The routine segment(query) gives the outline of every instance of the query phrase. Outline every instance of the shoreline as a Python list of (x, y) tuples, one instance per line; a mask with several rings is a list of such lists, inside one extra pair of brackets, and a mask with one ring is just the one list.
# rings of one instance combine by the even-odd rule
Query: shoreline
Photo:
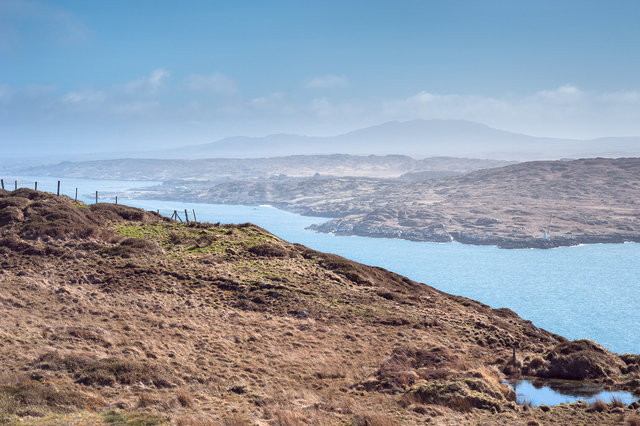
[(366, 225), (337, 222), (343, 219), (339, 217), (333, 217), (309, 209), (292, 206), (282, 202), (258, 203), (242, 203), (212, 202), (208, 200), (186, 198), (181, 199), (141, 196), (143, 197), (123, 197), (122, 200), (129, 199), (152, 200), (195, 203), (202, 204), (254, 207), (266, 206), (290, 213), (311, 218), (320, 218), (327, 221), (311, 225), (306, 228), (315, 232), (343, 236), (355, 236), (375, 238), (388, 238), (419, 242), (445, 243), (456, 242), (467, 245), (482, 246), (493, 246), (503, 249), (511, 250), (516, 249), (549, 249), (590, 244), (611, 244), (640, 243), (640, 234), (576, 235), (551, 236), (545, 239), (532, 237), (524, 238), (513, 238), (469, 233), (458, 231), (447, 233), (436, 233), (415, 229), (401, 229), (378, 226), (372, 228)]
[(394, 238), (412, 241), (442, 243), (457, 242), (463, 244), (481, 246), (495, 246), (502, 249), (549, 249), (590, 244), (611, 244), (640, 243), (640, 235), (626, 234), (560, 236), (544, 238), (514, 238), (465, 233), (464, 232), (436, 233), (412, 229), (405, 230), (392, 228), (378, 227), (373, 229), (360, 225), (345, 224), (337, 225), (331, 221), (320, 224), (312, 225), (307, 228), (316, 232), (327, 233), (344, 236), (356, 236), (376, 238)]

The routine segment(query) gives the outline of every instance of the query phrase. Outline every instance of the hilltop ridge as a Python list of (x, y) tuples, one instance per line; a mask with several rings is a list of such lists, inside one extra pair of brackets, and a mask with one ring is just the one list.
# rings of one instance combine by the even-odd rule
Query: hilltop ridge
[[(574, 379), (640, 392), (640, 356), (618, 356), (589, 341), (572, 342), (536, 327), (507, 309), (495, 309), (472, 300), (447, 294), (380, 268), (366, 266), (282, 240), (255, 225), (181, 224), (154, 213), (122, 205), (77, 203), (66, 197), (24, 189), (0, 192), (0, 421), (14, 422), (21, 420), (72, 423), (144, 422), (148, 424), (343, 424), (366, 425), (419, 424), (429, 421), (444, 424), (501, 424), (567, 422), (611, 424), (639, 414), (638, 407), (626, 407), (620, 414), (613, 405), (597, 412), (582, 404), (536, 410), (516, 405), (514, 392), (502, 382), (508, 376)], [(512, 346), (518, 345), (516, 364), (511, 361)]]

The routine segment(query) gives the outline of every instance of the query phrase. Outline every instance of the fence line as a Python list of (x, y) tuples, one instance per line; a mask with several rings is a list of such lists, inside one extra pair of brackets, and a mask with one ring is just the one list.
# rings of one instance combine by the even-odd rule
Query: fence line
[[(192, 214), (192, 218), (190, 221), (188, 213), (188, 209), (185, 208), (184, 211), (185, 222), (188, 223), (192, 222), (197, 223), (197, 218), (196, 214), (195, 209), (191, 210)], [(178, 221), (183, 222), (182, 218), (178, 212), (178, 210), (174, 210), (170, 218)], [(56, 196), (61, 196), (61, 181), (58, 179), (57, 184)], [(99, 191), (95, 190), (95, 204), (99, 204)], [(0, 178), (0, 188), (5, 191), (5, 182), (3, 178)], [(78, 192), (79, 188), (75, 186), (75, 196), (74, 201), (77, 202), (78, 200)], [(18, 191), (18, 180), (14, 180), (14, 191)], [(38, 192), (38, 181), (34, 181), (34, 190)], [(119, 196), (115, 195), (115, 205), (118, 205), (118, 197)], [(160, 209), (156, 209), (157, 214), (161, 215)], [(40, 192), (46, 192), (45, 190)]]

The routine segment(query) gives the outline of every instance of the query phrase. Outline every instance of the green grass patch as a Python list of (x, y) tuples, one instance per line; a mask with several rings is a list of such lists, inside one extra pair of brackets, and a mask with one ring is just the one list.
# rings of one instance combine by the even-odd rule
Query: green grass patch
[(160, 242), (167, 238), (170, 230), (167, 225), (161, 224), (142, 224), (140, 225), (123, 225), (115, 229), (116, 233), (124, 237), (145, 239), (147, 238), (156, 240)]
[(111, 410), (100, 414), (105, 422), (110, 425), (146, 426), (159, 425), (167, 424), (168, 422), (166, 418), (156, 415), (141, 413), (123, 413), (115, 410)]
[(125, 238), (150, 239), (156, 241), (167, 251), (178, 254), (182, 253), (195, 254), (212, 254), (227, 255), (240, 254), (259, 244), (264, 244), (274, 240), (273, 236), (266, 234), (258, 229), (250, 226), (235, 228), (211, 225), (197, 226), (179, 223), (164, 223), (160, 224), (129, 224), (116, 227), (115, 232)]

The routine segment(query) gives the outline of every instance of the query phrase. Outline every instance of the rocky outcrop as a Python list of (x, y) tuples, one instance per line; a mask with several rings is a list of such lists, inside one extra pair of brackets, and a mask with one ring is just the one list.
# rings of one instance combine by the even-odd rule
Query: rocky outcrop
[(439, 227), (435, 226), (428, 230), (395, 227), (377, 223), (354, 221), (347, 219), (335, 219), (324, 223), (311, 225), (307, 228), (315, 231), (340, 235), (355, 235), (367, 237), (404, 239), (412, 241), (437, 242), (439, 243), (456, 241), (464, 244), (477, 245), (490, 245), (505, 249), (548, 249), (566, 246), (574, 246), (584, 244), (602, 244), (640, 242), (640, 234), (581, 235), (570, 235), (554, 236), (546, 238), (522, 237), (508, 237), (460, 232), (454, 232), (448, 233), (436, 230)]

